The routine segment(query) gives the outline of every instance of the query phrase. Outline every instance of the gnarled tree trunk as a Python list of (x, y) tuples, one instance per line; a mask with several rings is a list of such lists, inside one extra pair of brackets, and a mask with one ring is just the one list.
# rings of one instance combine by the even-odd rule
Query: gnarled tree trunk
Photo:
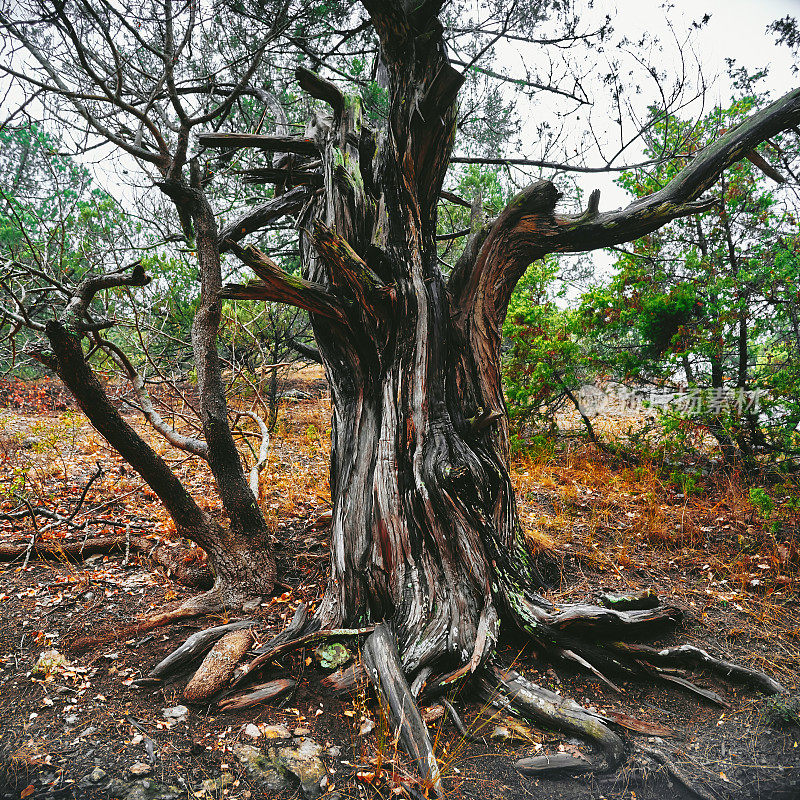
[(223, 296), (282, 300), (308, 309), (333, 395), (331, 484), (333, 503), (331, 576), (315, 622), (322, 627), (360, 626), (391, 619), (406, 674), (421, 683), (475, 670), (490, 655), (500, 620), (510, 621), (559, 651), (572, 639), (559, 630), (587, 625), (615, 628), (677, 616), (671, 609), (623, 614), (591, 607), (557, 613), (537, 593), (542, 581), (519, 524), (509, 472), (508, 425), (500, 378), (501, 327), (514, 286), (532, 261), (552, 252), (572, 252), (598, 248), (640, 236), (674, 219), (708, 207), (712, 201), (701, 197), (724, 168), (800, 113), (800, 91), (788, 95), (710, 147), (661, 191), (620, 211), (600, 214), (595, 191), (583, 215), (569, 217), (556, 214), (558, 193), (550, 181), (540, 181), (523, 190), (496, 219), (476, 227), (450, 276), (439, 270), (435, 238), (437, 206), (454, 139), (456, 95), (463, 79), (447, 60), (435, 3), (423, 3), (413, 13), (398, 3), (365, 3), (380, 39), (390, 101), (387, 127), (379, 138), (362, 121), (359, 101), (302, 67), (296, 74), (302, 88), (331, 107), (332, 115), (317, 114), (301, 138), (216, 134), (200, 136), (205, 145), (290, 150), (299, 158), (321, 160), (320, 188), (308, 199), (299, 220), (305, 280), (292, 279), (254, 247), (243, 249), (229, 239), (223, 243), (256, 271), (262, 283), (224, 287)]
[[(297, 154), (300, 171), (320, 162), (319, 189), (310, 196), (299, 218), (304, 279), (291, 278), (257, 248), (242, 248), (230, 238), (222, 243), (258, 274), (261, 283), (225, 286), (222, 296), (290, 302), (308, 310), (331, 389), (333, 406), (331, 484), (333, 507), (330, 577), (324, 598), (308, 628), (355, 628), (374, 623), (382, 644), (365, 644), (368, 672), (395, 712), (424, 774), (439, 787), (422, 724), (407, 718), (408, 705), (390, 672), (398, 662), (414, 695), (437, 691), (474, 672), (501, 689), (500, 704), (594, 738), (604, 750), (606, 768), (620, 760), (623, 746), (600, 717), (489, 664), (501, 623), (521, 628), (556, 656), (573, 661), (606, 679), (600, 670), (630, 675), (654, 673), (611, 643), (627, 630), (680, 619), (679, 610), (650, 604), (626, 611), (582, 604), (554, 607), (537, 593), (542, 583), (536, 558), (529, 552), (519, 523), (509, 472), (508, 426), (500, 378), (501, 327), (514, 286), (531, 262), (549, 253), (591, 250), (640, 237), (671, 220), (709, 207), (714, 200), (700, 197), (725, 168), (800, 115), (800, 90), (789, 94), (705, 150), (664, 189), (619, 211), (599, 213), (599, 193), (593, 192), (585, 213), (573, 217), (556, 214), (557, 192), (551, 181), (539, 181), (521, 192), (495, 220), (476, 225), (454, 270), (447, 276), (439, 269), (435, 239), (437, 206), (455, 134), (455, 99), (463, 77), (447, 62), (435, 2), (421, 4), (412, 12), (402, 3), (364, 1), (380, 39), (389, 96), (389, 118), (380, 137), (363, 124), (358, 100), (303, 68), (296, 73), (302, 88), (331, 107), (332, 115), (317, 114), (301, 138), (227, 134), (201, 135), (201, 142), (214, 147), (254, 147)], [(399, 657), (377, 658), (395, 640)], [(604, 646), (595, 640), (604, 632), (610, 639)]]

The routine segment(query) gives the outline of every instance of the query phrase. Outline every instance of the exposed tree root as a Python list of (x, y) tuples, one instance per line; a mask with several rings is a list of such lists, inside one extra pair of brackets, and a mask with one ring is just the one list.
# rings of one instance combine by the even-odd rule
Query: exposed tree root
[[(493, 705), (515, 716), (545, 724), (548, 727), (572, 733), (595, 743), (603, 750), (605, 762), (593, 766), (594, 771), (614, 770), (623, 760), (624, 748), (621, 738), (607, 727), (608, 718), (584, 708), (574, 701), (538, 686), (512, 670), (504, 670), (492, 664), (483, 678), (481, 687), (484, 697)], [(546, 761), (537, 762), (537, 771), (546, 771)], [(564, 769), (564, 764), (559, 762), (557, 769)]]
[(373, 683), (406, 750), (416, 762), (426, 785), (434, 791), (439, 798), (444, 796), (440, 772), (427, 729), (405, 677), (394, 637), (386, 623), (379, 623), (364, 644), (362, 657), (369, 677)]
[[(245, 668), (233, 684), (235, 686), (247, 680), (251, 674), (275, 658), (285, 653), (299, 648), (317, 644), (329, 639), (359, 636), (370, 633), (374, 630), (373, 625), (363, 628), (347, 628), (312, 631), (293, 638), (282, 638), (280, 634), (270, 643), (265, 647), (260, 648), (261, 653), (249, 664)], [(275, 639), (282, 639), (275, 645)]]
[(515, 767), (524, 774), (533, 775), (540, 775), (544, 773), (562, 772), (567, 771), (574, 774), (576, 773), (597, 772), (597, 767), (587, 760), (566, 754), (559, 753), (525, 758), (515, 761)]
[(183, 644), (173, 651), (154, 667), (150, 671), (145, 679), (140, 679), (139, 683), (159, 681), (206, 654), (219, 640), (231, 632), (252, 629), (257, 623), (253, 620), (243, 620), (224, 625), (216, 626), (199, 631), (189, 636)]
[(42, 560), (64, 560), (80, 562), (93, 555), (102, 554), (137, 552), (143, 554), (164, 570), (167, 576), (179, 584), (192, 588), (210, 589), (214, 582), (213, 575), (209, 567), (199, 559), (200, 551), (158, 543), (139, 535), (117, 535), (87, 538), (82, 541), (58, 542), (36, 542), (30, 549), (30, 541), (0, 542), (0, 561), (13, 561), (26, 557), (28, 551), (31, 558)]
[(363, 664), (359, 661), (333, 672), (329, 675), (322, 679), (321, 683), (327, 688), (331, 689), (334, 693), (341, 696), (351, 694), (357, 691), (360, 685), (367, 677)]
[(609, 592), (602, 593), (599, 598), (601, 605), (619, 610), (640, 610), (657, 608), (660, 604), (659, 598), (653, 588), (648, 588), (637, 592), (627, 592), (623, 593)]
[(617, 642), (612, 645), (615, 649), (631, 655), (639, 660), (658, 665), (670, 665), (701, 666), (730, 681), (745, 684), (768, 694), (779, 694), (787, 691), (782, 685), (761, 671), (752, 669), (712, 656), (706, 651), (691, 645), (682, 645), (677, 647), (658, 649), (646, 645)]
[(296, 681), (289, 679), (278, 679), (252, 687), (248, 692), (225, 696), (219, 701), (218, 711), (229, 711), (240, 710), (276, 700), (285, 697), (296, 689)]
[(284, 643), (294, 639), (300, 635), (305, 628), (308, 622), (308, 607), (306, 603), (300, 603), (297, 608), (290, 623), (280, 632), (265, 644), (255, 651), (256, 655), (260, 655)]
[(454, 706), (447, 699), (441, 699), (442, 704), (447, 711), (451, 719), (459, 734), (466, 740), (486, 744), (486, 738), (472, 733), (467, 729)]
[[(387, 622), (358, 628), (319, 629), (318, 619), (309, 617), (307, 606), (301, 603), (287, 627), (256, 651), (256, 656), (224, 691), (232, 670), (212, 686), (221, 711), (238, 710), (282, 698), (295, 689), (295, 681), (282, 678), (237, 692), (235, 687), (251, 679), (257, 671), (287, 652), (331, 639), (369, 635), (363, 643), (361, 661), (332, 673), (322, 682), (339, 694), (355, 691), (365, 676), (372, 682), (399, 740), (417, 764), (427, 789), (443, 797), (442, 780), (430, 738), (417, 706), (417, 697), (441, 694), (474, 678), (480, 693), (489, 703), (507, 713), (579, 736), (600, 748), (601, 758), (583, 759), (565, 755), (546, 755), (523, 759), (515, 764), (522, 773), (540, 775), (558, 771), (605, 772), (618, 768), (626, 754), (622, 738), (610, 726), (617, 725), (646, 735), (671, 736), (673, 731), (615, 712), (603, 714), (584, 708), (573, 700), (534, 684), (515, 671), (503, 669), (491, 660), (496, 638), (496, 616), (484, 609), (472, 653), (463, 652), (461, 666), (439, 673), (430, 662), (412, 672), (411, 686), (398, 651), (395, 638)], [(617, 692), (623, 691), (598, 669), (627, 678), (655, 677), (688, 690), (712, 703), (727, 704), (717, 693), (697, 686), (676, 672), (675, 665), (707, 667), (720, 676), (773, 694), (786, 690), (762, 672), (713, 657), (705, 651), (689, 645), (660, 649), (616, 640), (621, 632), (633, 637), (658, 625), (673, 625), (683, 617), (679, 608), (653, 605), (651, 591), (631, 595), (614, 596), (611, 608), (583, 604), (553, 605), (533, 594), (517, 595), (512, 610), (516, 622), (552, 657), (572, 661), (595, 675)], [(255, 625), (248, 620), (197, 632), (138, 683), (158, 681), (203, 655), (225, 634)], [(216, 588), (174, 609), (113, 633), (109, 638), (137, 634), (174, 620), (221, 609), (221, 590)], [(711, 797), (687, 778), (662, 752), (643, 751), (700, 798)], [(449, 702), (444, 701), (456, 728), (467, 739), (482, 741), (481, 737), (471, 735)], [(75, 643), (75, 648), (100, 641), (97, 635)], [(438, 663), (453, 666), (451, 655)]]
[(670, 671), (658, 668), (652, 668), (646, 672), (664, 681), (671, 683), (680, 687), (695, 695), (723, 708), (729, 708), (730, 704), (717, 693), (699, 686), (680, 675), (674, 674)]
[(694, 795), (701, 800), (718, 800), (718, 798), (690, 778), (664, 753), (659, 749), (639, 746), (637, 749), (642, 753), (654, 760), (661, 765), (669, 775)]

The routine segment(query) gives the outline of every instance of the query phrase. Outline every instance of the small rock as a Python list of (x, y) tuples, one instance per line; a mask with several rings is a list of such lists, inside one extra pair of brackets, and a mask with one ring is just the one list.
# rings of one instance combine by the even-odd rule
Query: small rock
[(149, 774), (152, 770), (152, 766), (143, 762), (136, 762), (129, 767), (128, 770), (132, 775), (145, 775)]
[(92, 772), (87, 776), (87, 780), (88, 780), (94, 783), (97, 783), (103, 780), (107, 775), (107, 774), (103, 769), (98, 766), (96, 766)]
[(375, 723), (372, 719), (366, 718), (360, 727), (359, 732), (360, 735), (366, 735), (373, 731), (375, 727)]
[(253, 723), (248, 723), (244, 728), (243, 732), (247, 736), (254, 739), (257, 739), (261, 737), (262, 733), (261, 729)]
[[(110, 792), (113, 787), (109, 786), (109, 791), (112, 797), (117, 797), (124, 796), (126, 800), (179, 800), (186, 797), (186, 791), (172, 785), (167, 786), (148, 779), (144, 779), (135, 782), (127, 786), (124, 784), (114, 784), (114, 792)], [(128, 789), (127, 794), (123, 794), (117, 789), (118, 785)]]
[(65, 717), (65, 724), (69, 726), (74, 725), (78, 722), (78, 716), (74, 714), (70, 714)]
[(65, 657), (55, 649), (51, 649), (42, 652), (39, 656), (36, 663), (31, 671), (31, 676), (39, 676), (41, 675), (46, 677), (62, 669), (69, 667), (69, 663)]
[(89, 736), (96, 732), (97, 728), (91, 725), (78, 734), (77, 740), (79, 740)]
[(258, 611), (260, 609), (262, 602), (262, 598), (258, 597), (247, 601), (242, 605), (242, 611), (246, 613), (250, 613)]
[(265, 738), (270, 739), (286, 739), (291, 738), (292, 734), (284, 725), (271, 725), (262, 728), (262, 733)]
[(311, 731), (309, 728), (302, 727), (294, 728), (293, 735), (296, 737), (302, 737), (310, 735)]
[(337, 746), (332, 746), (328, 748), (327, 752), (330, 756), (334, 758), (338, 758), (341, 754), (341, 747)]
[(180, 723), (185, 720), (188, 714), (188, 708), (183, 705), (179, 705), (169, 708), (163, 708), (162, 711), (165, 719), (173, 719)]
[(289, 783), (284, 774), (280, 773), (273, 759), (252, 745), (236, 745), (233, 751), (236, 758), (246, 771), (248, 778), (256, 787), (273, 795), (277, 795), (289, 787)]
[(229, 772), (224, 772), (216, 778), (208, 779), (203, 781), (200, 787), (194, 794), (195, 797), (202, 798), (204, 795), (210, 798), (215, 798), (221, 795), (222, 791), (235, 782), (235, 776)]
[(314, 800), (322, 795), (328, 782), (327, 771), (324, 764), (319, 757), (322, 751), (322, 746), (310, 739), (303, 739), (297, 747), (289, 747), (269, 748), (273, 754), (275, 763), (279, 770), (283, 769), (289, 771), (299, 779), (301, 791), (307, 800)]

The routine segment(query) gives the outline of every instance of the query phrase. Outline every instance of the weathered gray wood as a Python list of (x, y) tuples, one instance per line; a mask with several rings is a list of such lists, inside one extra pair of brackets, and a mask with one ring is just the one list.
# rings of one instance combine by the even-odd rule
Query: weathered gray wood
[(596, 767), (590, 762), (564, 753), (524, 758), (516, 761), (514, 765), (517, 770), (528, 775), (540, 775), (544, 773), (569, 771), (576, 774), (596, 771)]
[(331, 673), (322, 679), (321, 683), (332, 690), (338, 695), (344, 695), (354, 693), (358, 690), (361, 683), (367, 679), (366, 671), (362, 663), (359, 661)]
[(289, 624), (281, 631), (266, 643), (254, 651), (254, 655), (260, 655), (269, 652), (279, 645), (298, 637), (306, 626), (308, 621), (308, 605), (302, 601), (296, 608)]
[(257, 622), (253, 620), (244, 620), (213, 627), (195, 633), (188, 637), (184, 643), (155, 666), (146, 676), (149, 680), (160, 680), (208, 652), (218, 640), (228, 633), (232, 631), (255, 627)]
[(240, 710), (283, 698), (293, 692), (296, 687), (296, 681), (289, 679), (278, 679), (252, 687), (248, 692), (227, 696), (218, 705), (219, 711), (229, 711)]
[(767, 694), (779, 694), (787, 691), (781, 684), (759, 670), (748, 668), (710, 655), (706, 650), (690, 645), (682, 645), (675, 647), (658, 649), (646, 645), (620, 642), (614, 645), (617, 649), (653, 664), (690, 666), (691, 667), (704, 667), (726, 679), (754, 687)]
[(362, 656), (368, 676), (374, 685), (394, 727), (398, 730), (400, 740), (411, 757), (416, 761), (426, 785), (440, 797), (444, 796), (440, 772), (427, 729), (403, 673), (394, 637), (385, 623), (375, 625), (375, 630), (364, 643)]
[(363, 635), (372, 632), (373, 627), (369, 626), (365, 628), (347, 629), (336, 629), (312, 631), (297, 637), (287, 639), (283, 637), (278, 643), (263, 651), (252, 661), (246, 666), (244, 670), (234, 682), (234, 686), (246, 681), (253, 673), (270, 661), (287, 652), (304, 647), (317, 644), (326, 640)]
[(653, 671), (659, 679), (675, 684), (698, 696), (724, 708), (730, 708), (730, 704), (716, 692), (698, 686), (682, 676), (672, 674), (662, 669), (654, 668)]
[(220, 231), (218, 237), (221, 254), (230, 248), (229, 242), (237, 242), (247, 235), (260, 230), (275, 222), (285, 216), (299, 212), (308, 197), (308, 189), (303, 186), (298, 186), (268, 201), (253, 208), (232, 222)]
[(621, 763), (624, 753), (623, 741), (605, 725), (609, 718), (584, 708), (570, 698), (564, 697), (534, 684), (513, 670), (504, 670), (493, 664), (487, 671), (482, 687), (483, 696), (494, 705), (516, 716), (536, 721), (549, 727), (570, 732), (595, 743), (602, 748), (606, 763), (591, 765), (594, 772), (614, 769)]

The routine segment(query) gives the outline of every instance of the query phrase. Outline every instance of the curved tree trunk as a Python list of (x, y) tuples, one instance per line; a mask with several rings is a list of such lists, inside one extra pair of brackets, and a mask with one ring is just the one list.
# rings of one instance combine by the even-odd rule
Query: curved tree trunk
[[(303, 88), (333, 105), (333, 118), (317, 116), (305, 134), (323, 155), (324, 193), (308, 206), (300, 221), (306, 278), (343, 298), (341, 319), (312, 314), (317, 342), (330, 384), (333, 404), (331, 483), (333, 506), (330, 581), (315, 620), (322, 628), (357, 627), (391, 618), (406, 675), (472, 672), (490, 656), (502, 616), (529, 619), (531, 606), (545, 611), (550, 605), (533, 592), (542, 585), (524, 542), (509, 473), (508, 426), (500, 378), (500, 329), (508, 299), (485, 291), (485, 278), (476, 286), (459, 286), (461, 272), (481, 276), (477, 258), (492, 259), (481, 248), (487, 233), (479, 231), (449, 284), (439, 268), (435, 240), (436, 206), (454, 135), (455, 95), (463, 78), (447, 64), (441, 43), (434, 40), (415, 54), (413, 75), (394, 70), (395, 89), (415, 99), (395, 109), (392, 128), (405, 132), (406, 139), (387, 137), (375, 153), (374, 135), (362, 125), (358, 100), (341, 95), (335, 87), (302, 70), (297, 72)], [(549, 183), (544, 191), (545, 203), (556, 198)]]
[[(198, 505), (167, 464), (123, 418), (108, 396), (84, 356), (80, 338), (60, 322), (53, 320), (46, 325), (46, 334), (53, 352), (37, 354), (39, 359), (58, 374), (92, 424), (109, 443), (144, 479), (160, 499), (175, 523), (178, 534), (201, 546), (206, 551), (214, 579), (214, 587), (192, 603), (198, 611), (240, 606), (243, 602), (271, 592), (276, 574), (266, 525), (246, 481), (232, 438), (230, 442), (235, 456), (224, 463), (219, 449), (208, 456), (215, 473), (231, 521), (229, 526), (222, 526)], [(222, 411), (228, 437), (226, 409), (223, 403)], [(213, 449), (214, 439), (207, 434), (207, 440)], [(242, 481), (235, 480), (237, 467)], [(215, 346), (212, 338), (208, 348)]]

